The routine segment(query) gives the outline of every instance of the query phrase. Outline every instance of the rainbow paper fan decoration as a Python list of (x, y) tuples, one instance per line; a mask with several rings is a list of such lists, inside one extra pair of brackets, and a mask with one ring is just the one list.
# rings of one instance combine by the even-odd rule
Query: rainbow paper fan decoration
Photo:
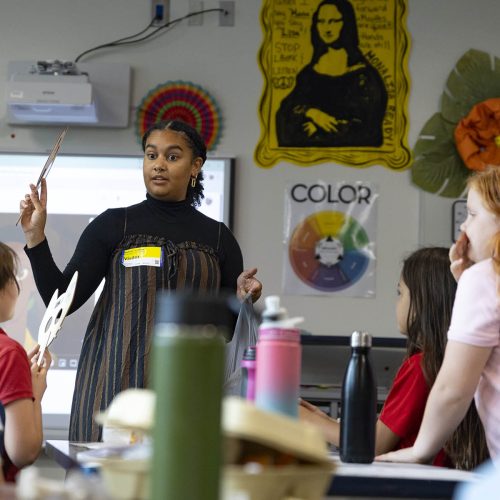
[(204, 140), (208, 150), (214, 149), (219, 140), (221, 134), (222, 122), (219, 109), (213, 97), (198, 85), (189, 82), (177, 81), (171, 81), (159, 85), (147, 94), (138, 107), (136, 115), (136, 133), (140, 143), (145, 132), (151, 125), (161, 120), (177, 119), (186, 122), (198, 131)]

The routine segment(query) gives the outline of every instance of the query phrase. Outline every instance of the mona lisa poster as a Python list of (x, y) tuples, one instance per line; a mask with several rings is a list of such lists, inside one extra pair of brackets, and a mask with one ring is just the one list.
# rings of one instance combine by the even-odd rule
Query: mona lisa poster
[(409, 92), (408, 60), (409, 40), (405, 26), (407, 9), (406, 0), (264, 0), (261, 15), (264, 39), (259, 55), (259, 62), (264, 78), (264, 89), (260, 104), (261, 136), (255, 152), (256, 162), (263, 167), (271, 167), (281, 159), (305, 166), (326, 162), (335, 162), (357, 167), (379, 164), (395, 170), (402, 170), (409, 166), (410, 152), (407, 143), (408, 124), (407, 107)]

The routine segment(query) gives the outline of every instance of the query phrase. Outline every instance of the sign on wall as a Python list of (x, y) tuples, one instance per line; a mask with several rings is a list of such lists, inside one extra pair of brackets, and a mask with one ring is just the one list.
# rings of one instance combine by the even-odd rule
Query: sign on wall
[(355, 297), (375, 297), (375, 252), (377, 189), (373, 183), (360, 181), (352, 183), (342, 182), (328, 182), (321, 180), (316, 182), (296, 183), (287, 186), (285, 201), (285, 225), (284, 229), (286, 253), (284, 260), (283, 283), (284, 292), (288, 294), (303, 295), (320, 295), (331, 294)]
[(407, 0), (265, 0), (261, 13), (264, 40), (259, 55), (259, 62), (264, 78), (264, 89), (260, 105), (261, 136), (255, 152), (256, 162), (263, 167), (270, 167), (280, 160), (287, 160), (304, 166), (330, 161), (358, 167), (380, 164), (399, 171), (409, 165), (410, 155), (407, 140), (407, 103), (409, 91), (408, 64), (409, 39), (405, 27)]

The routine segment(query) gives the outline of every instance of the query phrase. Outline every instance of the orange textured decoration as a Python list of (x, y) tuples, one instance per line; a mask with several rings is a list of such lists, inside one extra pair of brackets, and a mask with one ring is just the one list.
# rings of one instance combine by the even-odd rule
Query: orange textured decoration
[(472, 170), (484, 170), (487, 165), (500, 165), (500, 98), (491, 98), (479, 103), (474, 106), (466, 117), (459, 121), (454, 133), (455, 141), (457, 149), (462, 159), (468, 168)]

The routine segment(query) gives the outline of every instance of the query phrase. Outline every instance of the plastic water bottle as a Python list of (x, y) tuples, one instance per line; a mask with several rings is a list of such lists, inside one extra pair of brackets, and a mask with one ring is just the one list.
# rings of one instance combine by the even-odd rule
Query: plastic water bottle
[(156, 395), (155, 423), (153, 433), (153, 456), (150, 498), (179, 499), (183, 498), (213, 500), (219, 500), (220, 471), (222, 459), (220, 423), (224, 364), (224, 347), (234, 324), (234, 317), (227, 306), (227, 302), (217, 297), (158, 293), (157, 298), (153, 350), (153, 385)]
[(255, 396), (255, 385), (256, 363), (256, 350), (255, 346), (250, 346), (245, 349), (241, 364), (242, 379), (241, 388), (241, 397), (254, 402)]
[(255, 403), (260, 409), (281, 413), (297, 419), (301, 371), (301, 357), (300, 330), (294, 326), (304, 318), (288, 318), (286, 309), (280, 307), (280, 298), (276, 296), (268, 296), (265, 300), (265, 309), (262, 315), (263, 321), (259, 328), (259, 334), (256, 349), (257, 360), (256, 367), (256, 388)]
[(344, 377), (342, 389), (340, 435), (340, 457), (343, 462), (362, 463), (372, 463), (375, 455), (375, 438), (377, 395), (376, 383), (370, 360), (371, 337), (368, 333), (356, 331), (351, 335), (351, 355)]

